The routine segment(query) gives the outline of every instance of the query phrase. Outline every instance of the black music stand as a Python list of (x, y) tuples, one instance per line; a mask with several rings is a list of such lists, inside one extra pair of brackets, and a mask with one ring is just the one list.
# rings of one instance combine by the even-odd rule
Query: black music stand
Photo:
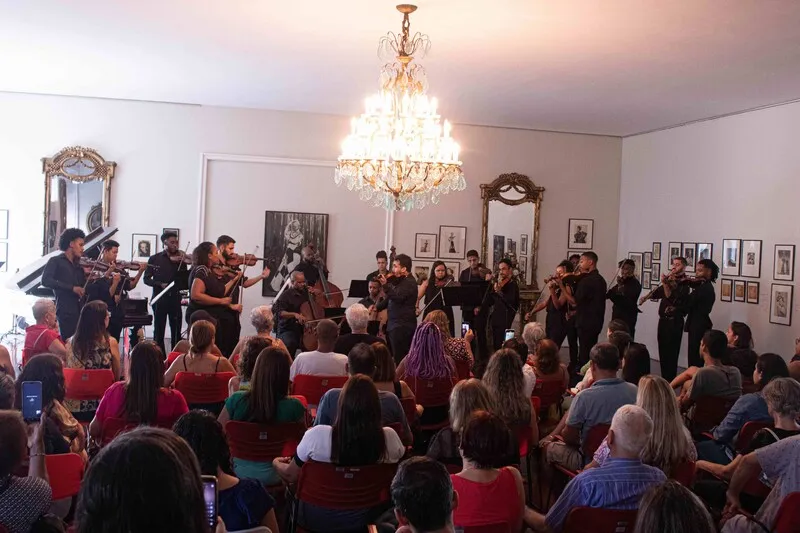
[(369, 282), (365, 280), (351, 280), (350, 287), (348, 293), (348, 298), (356, 298), (361, 299), (365, 298), (369, 296)]
[(479, 282), (464, 282), (459, 286), (444, 287), (442, 290), (443, 294), (444, 304), (448, 306), (477, 307), (482, 304), (483, 299), (487, 282), (483, 281)]

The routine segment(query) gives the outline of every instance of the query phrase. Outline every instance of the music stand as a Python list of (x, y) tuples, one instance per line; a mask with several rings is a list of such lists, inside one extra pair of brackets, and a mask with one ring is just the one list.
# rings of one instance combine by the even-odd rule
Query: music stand
[(350, 287), (348, 293), (348, 298), (356, 298), (361, 299), (365, 298), (369, 296), (369, 282), (365, 280), (351, 280)]
[(460, 286), (453, 286), (442, 288), (445, 305), (450, 306), (473, 307), (477, 307), (481, 305), (483, 298), (486, 282), (465, 282)]

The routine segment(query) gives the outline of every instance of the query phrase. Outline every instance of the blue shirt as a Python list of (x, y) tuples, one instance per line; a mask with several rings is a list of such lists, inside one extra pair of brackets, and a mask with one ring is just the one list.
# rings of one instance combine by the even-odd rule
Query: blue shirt
[(258, 527), (267, 513), (275, 507), (275, 500), (266, 491), (259, 481), (251, 479), (240, 479), (239, 483), (228, 489), (219, 492), (218, 499), (218, 512), (229, 531), (250, 529)]
[(660, 469), (646, 465), (637, 459), (621, 459), (609, 457), (602, 466), (583, 471), (567, 485), (564, 491), (545, 517), (546, 524), (556, 533), (561, 531), (570, 510), (579, 506), (620, 510), (633, 510), (638, 509), (639, 500), (643, 493), (653, 485), (666, 481), (666, 476)]
[(734, 404), (724, 419), (713, 431), (713, 436), (716, 441), (726, 443), (730, 443), (746, 422), (753, 421), (772, 421), (772, 416), (770, 416), (766, 402), (761, 392), (742, 395)]
[(636, 403), (637, 386), (618, 378), (609, 378), (596, 381), (589, 388), (582, 391), (576, 396), (571, 405), (566, 424), (571, 427), (580, 428), (580, 441), (583, 443), (590, 429), (597, 424), (609, 424), (618, 408), (624, 405)]

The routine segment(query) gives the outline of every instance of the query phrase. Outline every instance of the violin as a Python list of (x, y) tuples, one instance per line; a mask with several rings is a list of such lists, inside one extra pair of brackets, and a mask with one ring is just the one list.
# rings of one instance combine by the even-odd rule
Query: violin
[(434, 278), (434, 286), (437, 288), (442, 288), (446, 286), (450, 283), (454, 281), (454, 277), (450, 275), (446, 275), (445, 278), (441, 279), (442, 280)]
[(245, 254), (241, 255), (236, 253), (233, 253), (225, 256), (225, 264), (229, 267), (236, 268), (243, 265), (248, 266), (255, 266), (259, 260), (267, 260), (264, 258), (257, 258), (252, 254)]
[(177, 264), (181, 264), (192, 265), (193, 262), (191, 256), (189, 256), (185, 253), (181, 251), (180, 253), (173, 255), (167, 254), (168, 259), (172, 262)]
[(562, 282), (567, 283), (576, 283), (583, 279), (583, 278), (589, 274), (588, 272), (584, 272), (574, 272), (566, 274), (560, 278)]
[(687, 285), (691, 288), (696, 288), (704, 284), (710, 280), (705, 278), (691, 277), (686, 277), (681, 280), (677, 282), (680, 284), (684, 284)]

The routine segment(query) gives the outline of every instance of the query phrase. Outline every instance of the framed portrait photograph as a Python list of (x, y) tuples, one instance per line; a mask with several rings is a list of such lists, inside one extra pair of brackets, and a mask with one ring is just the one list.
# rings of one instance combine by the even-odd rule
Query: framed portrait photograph
[(0, 239), (4, 240), (9, 238), (9, 210), (5, 209), (0, 209)]
[(696, 258), (696, 243), (688, 242), (683, 242), (681, 249), (681, 255), (687, 260), (686, 272), (695, 272)]
[(661, 246), (662, 246), (661, 242), (653, 242), (652, 247), (652, 260), (655, 261), (661, 261)]
[(740, 248), (741, 242), (737, 239), (724, 239), (723, 242), (721, 273), (726, 276), (738, 276), (740, 273), (740, 265), (739, 261), (740, 257)]
[(436, 257), (437, 245), (437, 234), (417, 233), (415, 237), (415, 257), (417, 258), (432, 259)]
[(506, 241), (504, 235), (493, 235), (492, 262), (492, 269), (493, 271), (497, 269), (500, 260), (504, 257)]
[(754, 278), (759, 278), (761, 273), (761, 266), (762, 244), (762, 240), (741, 240), (741, 256), (740, 254), (741, 271), (740, 275), (743, 277)]
[(746, 282), (743, 280), (734, 280), (734, 293), (733, 297), (734, 301), (741, 302), (746, 302)]
[(453, 277), (457, 281), (460, 274), (460, 262), (445, 261), (445, 265), (447, 270), (447, 275)]
[(648, 271), (644, 271), (641, 283), (642, 284), (642, 288), (646, 290), (650, 290), (652, 286), (651, 281), (652, 276), (652, 272)]
[(652, 265), (651, 280), (654, 282), (658, 282), (660, 281), (661, 271), (661, 267), (660, 263), (653, 263)]
[(637, 279), (642, 280), (643, 272), (643, 254), (639, 252), (629, 252), (628, 257), (631, 260), (635, 263), (634, 274), (637, 278)]
[(139, 261), (146, 262), (150, 256), (159, 252), (157, 243), (158, 241), (158, 236), (151, 234), (138, 234), (134, 233), (132, 236), (132, 249), (131, 253), (132, 261)]
[(793, 285), (779, 284), (773, 283), (771, 289), (770, 312), (769, 323), (780, 325), (791, 326), (793, 302)]
[(418, 285), (421, 285), (424, 281), (428, 279), (429, 276), (430, 266), (413, 266), (413, 274), (415, 278)]
[(8, 272), (8, 242), (0, 242), (0, 264), (0, 272)]
[(588, 250), (592, 248), (593, 238), (593, 227), (594, 221), (591, 219), (569, 219), (568, 248), (582, 250)]
[(521, 234), (520, 237), (520, 255), (527, 255), (528, 253), (528, 238), (529, 238), (527, 234)]
[(720, 300), (724, 302), (732, 302), (732, 289), (733, 283), (731, 279), (723, 278), (721, 281)]
[(653, 258), (652, 252), (648, 251), (643, 253), (643, 268), (646, 269), (651, 269), (652, 267), (652, 256)]
[(458, 226), (447, 226), (441, 225), (439, 232), (439, 258), (444, 259), (464, 259), (466, 254), (466, 227)]
[(529, 277), (528, 274), (528, 258), (525, 256), (523, 256), (518, 259), (519, 276), (523, 284), (527, 285)]
[(746, 281), (746, 300), (748, 304), (758, 304), (759, 300), (760, 282), (754, 281)]
[(713, 260), (713, 243), (697, 243), (697, 252), (696, 256), (698, 261), (704, 259), (709, 259)]
[(676, 257), (680, 257), (682, 252), (681, 243), (679, 242), (669, 242), (669, 262), (671, 263)]
[(313, 245), (324, 262), (327, 262), (327, 242), (329, 218), (329, 214), (279, 211), (265, 211), (264, 242), (264, 257), (273, 261), (277, 268), (271, 269), (270, 275), (262, 284), (262, 297), (274, 297), (283, 285), (286, 279), (300, 262), (302, 250), (305, 246)]
[(775, 245), (773, 278), (778, 281), (794, 281), (795, 259), (795, 245), (791, 244), (777, 244)]
[(162, 228), (162, 234), (169, 232), (174, 233), (178, 236), (178, 240), (180, 243), (180, 229), (178, 228)]

